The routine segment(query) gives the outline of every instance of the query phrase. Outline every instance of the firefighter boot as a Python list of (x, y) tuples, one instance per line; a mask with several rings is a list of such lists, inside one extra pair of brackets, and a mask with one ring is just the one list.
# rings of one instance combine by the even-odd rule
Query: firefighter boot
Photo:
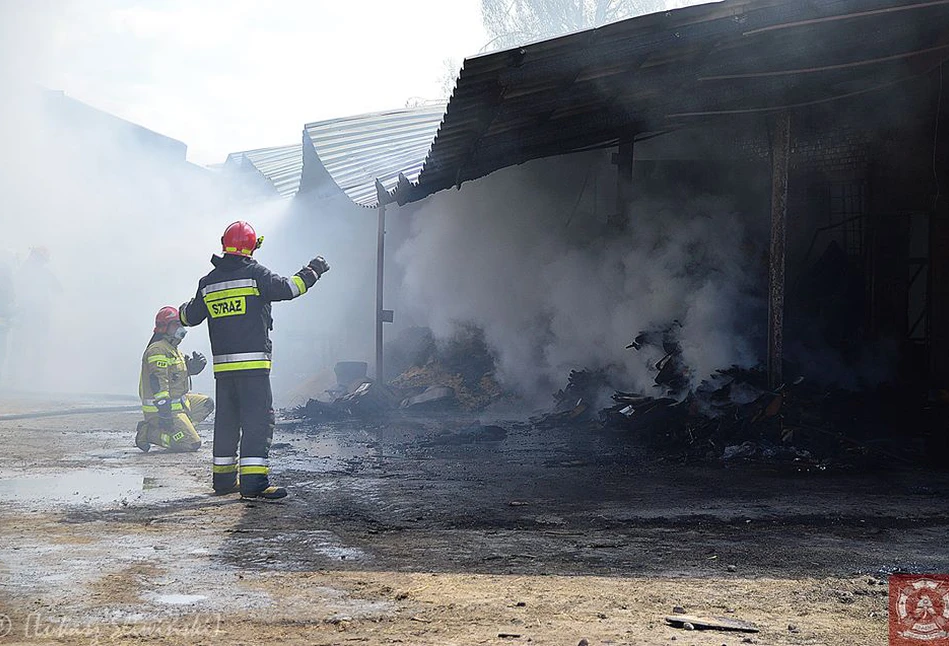
[(215, 483), (213, 489), (213, 493), (215, 496), (232, 494), (233, 493), (238, 493), (240, 489), (239, 481), (234, 480), (233, 484), (227, 485), (219, 485)]
[(241, 497), (245, 499), (253, 499), (278, 500), (286, 497), (288, 494), (285, 488), (271, 485), (261, 491), (249, 492), (241, 491)]
[(270, 485), (268, 476), (265, 474), (248, 474), (241, 477), (240, 488), (240, 493), (242, 498), (249, 499), (255, 499), (276, 500), (281, 499), (287, 496), (286, 488)]
[(151, 445), (147, 438), (148, 424), (145, 420), (138, 422), (136, 431), (135, 444), (141, 451), (146, 452), (150, 451)]
[(212, 478), (212, 483), (214, 495), (225, 495), (240, 492), (240, 484), (238, 475), (235, 470), (234, 472), (218, 473), (213, 473)]
[[(239, 477), (235, 474), (214, 474), (213, 477), (213, 487), (214, 495), (225, 495), (240, 492), (240, 486)], [(228, 475), (232, 477), (227, 477)]]

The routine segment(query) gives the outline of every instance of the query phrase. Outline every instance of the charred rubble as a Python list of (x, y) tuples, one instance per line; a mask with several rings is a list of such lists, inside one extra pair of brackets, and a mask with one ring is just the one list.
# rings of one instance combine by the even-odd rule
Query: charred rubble
[(626, 349), (638, 350), (651, 345), (662, 349), (661, 358), (652, 365), (655, 373), (653, 393), (614, 390), (611, 405), (596, 411), (590, 405), (599, 390), (610, 385), (607, 370), (571, 371), (567, 386), (554, 395), (556, 412), (531, 420), (537, 427), (573, 422), (629, 432), (656, 453), (689, 462), (762, 463), (792, 466), (797, 469), (857, 468), (887, 465), (897, 467), (917, 464), (921, 455), (932, 455), (943, 436), (940, 432), (945, 426), (947, 395), (918, 395), (886, 385), (859, 391), (823, 386), (794, 375), (793, 366), (787, 365), (788, 382), (770, 389), (764, 367), (742, 368), (735, 366), (709, 376), (694, 388), (676, 339), (677, 321), (667, 329), (640, 333)]
[[(311, 419), (333, 420), (351, 417), (375, 417), (401, 410), (426, 412), (453, 411), (469, 412), (481, 410), (505, 396), (494, 376), (495, 359), (487, 347), (482, 330), (472, 325), (460, 325), (449, 339), (437, 342), (429, 328), (409, 328), (386, 346), (386, 364), (390, 369), (386, 383), (379, 383), (367, 377), (367, 365), (363, 362), (341, 362), (336, 365), (337, 385), (326, 392), (328, 399), (312, 399), (297, 412)], [(361, 364), (361, 370), (353, 373), (349, 364)]]
[[(540, 430), (574, 426), (579, 433), (604, 429), (626, 432), (657, 455), (688, 462), (735, 464), (753, 462), (807, 469), (913, 465), (925, 455), (938, 462), (945, 453), (946, 431), (949, 426), (949, 392), (928, 393), (889, 385), (853, 390), (824, 385), (799, 375), (791, 363), (785, 363), (786, 383), (771, 389), (764, 367), (730, 367), (697, 381), (683, 360), (678, 336), (682, 326), (675, 320), (669, 326), (639, 333), (626, 347), (627, 351), (660, 350), (650, 366), (655, 373), (651, 390), (639, 392), (625, 390), (613, 367), (570, 371), (566, 386), (555, 393), (551, 412), (530, 419), (531, 426)], [(338, 386), (328, 392), (328, 400), (311, 400), (297, 412), (311, 419), (329, 420), (386, 416), (401, 410), (424, 412), (475, 412), (512, 395), (504, 392), (494, 377), (494, 360), (480, 330), (473, 326), (461, 326), (450, 339), (438, 343), (427, 328), (411, 328), (389, 347), (398, 374), (382, 384), (367, 378), (365, 362), (343, 362), (337, 365)]]

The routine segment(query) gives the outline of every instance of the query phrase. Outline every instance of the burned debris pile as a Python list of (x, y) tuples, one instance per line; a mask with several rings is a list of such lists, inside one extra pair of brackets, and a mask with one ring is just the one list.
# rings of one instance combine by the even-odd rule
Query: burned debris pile
[(342, 394), (337, 394), (330, 402), (317, 399), (310, 399), (305, 406), (298, 409), (296, 413), (310, 419), (332, 421), (353, 417), (373, 417), (385, 414), (399, 407), (400, 401), (398, 394), (384, 384), (377, 383), (367, 378), (349, 385), (339, 384), (333, 389), (327, 392), (331, 394), (339, 393), (341, 387), (345, 389)]
[[(362, 362), (340, 362), (336, 367), (338, 385), (327, 391), (328, 401), (312, 399), (297, 412), (308, 418), (330, 420), (351, 417), (367, 417), (383, 415), (398, 410), (429, 411), (460, 411), (469, 412), (481, 410), (504, 395), (494, 376), (494, 358), (488, 350), (482, 331), (478, 327), (461, 325), (451, 338), (439, 343), (428, 328), (409, 328), (386, 347), (386, 364), (392, 372), (386, 383), (379, 383), (367, 378), (366, 364)], [(360, 364), (362, 369), (354, 373), (350, 370), (351, 364)]]
[(428, 407), (455, 408), (465, 411), (479, 411), (502, 396), (501, 388), (494, 379), (495, 359), (488, 348), (482, 330), (474, 325), (460, 324), (449, 339), (436, 340), (429, 328), (409, 328), (389, 344), (387, 365), (394, 371), (388, 383), (408, 400), (403, 402), (406, 408)]
[[(573, 428), (580, 432), (608, 429), (623, 431), (658, 454), (688, 462), (784, 464), (800, 470), (918, 463), (920, 455), (944, 455), (949, 419), (949, 392), (940, 398), (884, 386), (858, 391), (818, 385), (817, 380), (798, 377), (790, 364), (784, 368), (786, 382), (773, 389), (762, 367), (730, 367), (698, 380), (683, 358), (680, 324), (674, 320), (670, 326), (638, 334), (626, 349), (650, 357), (654, 383), (646, 390), (630, 391), (616, 366), (570, 371), (566, 386), (555, 393), (552, 411), (529, 420), (535, 429)], [(452, 338), (437, 343), (430, 330), (414, 327), (388, 348), (394, 374), (385, 384), (370, 380), (365, 362), (343, 362), (336, 366), (338, 386), (327, 391), (328, 398), (312, 399), (298, 412), (311, 419), (329, 420), (385, 416), (400, 410), (424, 412), (476, 412), (508, 396), (494, 378), (494, 360), (479, 328), (461, 326)]]
[(423, 366), (413, 366), (389, 382), (391, 386), (406, 395), (405, 408), (427, 406), (437, 401), (465, 411), (473, 411), (480, 410), (501, 396), (501, 389), (490, 374), (484, 375), (475, 382), (468, 381), (461, 373), (450, 372), (437, 362), (431, 362)]
[[(627, 348), (638, 351), (649, 345), (661, 350), (659, 359), (651, 364), (655, 372), (654, 392), (629, 392), (612, 387), (608, 370), (583, 370), (570, 372), (567, 386), (554, 394), (554, 412), (531, 420), (534, 426), (542, 428), (566, 424), (587, 425), (628, 431), (657, 453), (686, 461), (723, 462), (727, 465), (742, 462), (763, 462), (811, 469), (870, 466), (885, 463), (896, 466), (910, 462), (909, 452), (921, 449), (906, 437), (895, 439), (891, 428), (913, 424), (925, 428), (925, 419), (909, 421), (906, 395), (882, 388), (859, 392), (822, 387), (796, 376), (776, 388), (770, 388), (763, 368), (733, 368), (717, 371), (695, 387), (681, 356), (682, 350), (676, 339), (677, 322), (667, 329), (639, 334)], [(611, 404), (598, 408), (595, 403), (605, 390), (613, 391)], [(925, 402), (920, 402), (916, 410), (926, 410)], [(904, 410), (900, 418), (894, 411)]]
[(611, 388), (609, 381), (608, 371), (604, 369), (598, 370), (572, 370), (569, 375), (567, 386), (553, 395), (555, 403), (553, 412), (531, 418), (530, 422), (534, 427), (543, 428), (550, 428), (565, 424), (591, 423), (596, 422), (598, 409), (596, 404), (602, 393)]
[(719, 372), (683, 397), (656, 397), (617, 391), (613, 396), (616, 405), (601, 411), (601, 422), (606, 426), (632, 431), (653, 449), (693, 461), (722, 461), (726, 463), (760, 461), (818, 468), (848, 465), (866, 465), (892, 457), (893, 449), (879, 442), (885, 435), (882, 425), (882, 413), (873, 401), (873, 395), (821, 389), (797, 380), (773, 390), (767, 387), (767, 378), (763, 370), (733, 368)]

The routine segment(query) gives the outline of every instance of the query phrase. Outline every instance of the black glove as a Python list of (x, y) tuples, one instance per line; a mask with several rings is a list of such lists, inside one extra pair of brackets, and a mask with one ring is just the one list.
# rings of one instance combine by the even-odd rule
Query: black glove
[(314, 270), (318, 278), (323, 274), (329, 271), (330, 267), (322, 256), (317, 256), (307, 263), (307, 266)]
[(158, 411), (159, 427), (163, 430), (171, 429), (173, 416), (172, 415), (171, 402), (166, 397), (155, 402)]
[(194, 351), (191, 356), (185, 356), (185, 364), (189, 375), (196, 375), (202, 372), (207, 364), (207, 358), (201, 353)]

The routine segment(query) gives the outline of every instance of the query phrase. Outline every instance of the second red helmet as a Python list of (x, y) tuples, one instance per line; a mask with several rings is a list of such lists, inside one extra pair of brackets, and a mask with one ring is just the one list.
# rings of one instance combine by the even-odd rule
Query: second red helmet
[(170, 306), (165, 306), (158, 311), (155, 318), (155, 325), (154, 332), (164, 334), (169, 332), (170, 327), (176, 327), (180, 325), (178, 309)]
[(238, 255), (243, 256), (251, 256), (256, 249), (260, 247), (263, 241), (263, 237), (257, 237), (255, 230), (250, 224), (244, 221), (238, 221), (229, 225), (226, 229), (221, 240), (224, 254)]

